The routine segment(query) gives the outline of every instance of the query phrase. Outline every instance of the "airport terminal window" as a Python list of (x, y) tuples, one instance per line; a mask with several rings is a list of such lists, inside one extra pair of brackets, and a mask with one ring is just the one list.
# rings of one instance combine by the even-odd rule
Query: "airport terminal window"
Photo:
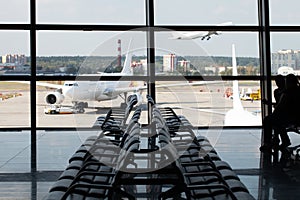
[[(104, 80), (100, 82), (98, 81), (81, 81), (81, 77), (77, 77), (75, 81), (62, 80), (56, 81), (51, 80), (45, 81), (40, 81), (37, 86), (36, 112), (37, 120), (37, 128), (53, 128), (57, 127), (66, 128), (89, 128), (93, 126), (97, 118), (97, 117), (106, 115), (110, 109), (118, 109), (125, 104), (125, 100), (131, 94), (136, 92), (134, 88), (145, 87), (144, 81), (136, 81), (126, 80), (114, 81)], [(126, 95), (122, 94), (118, 95), (114, 95), (114, 89), (115, 86), (121, 88), (133, 88)], [(110, 94), (115, 96), (111, 99)], [(143, 92), (143, 96), (147, 92)], [(146, 123), (145, 119), (142, 123)]]
[[(0, 81), (0, 118), (1, 116), (0, 127), (3, 128), (8, 128), (25, 127), (29, 128), (31, 123), (30, 118), (31, 113), (30, 112), (30, 83), (25, 81), (19, 82), (14, 82)], [(16, 105), (18, 106), (16, 110)]]
[(29, 23), (29, 15), (30, 17), (29, 11), (30, 13), (29, 9), (30, 5), (29, 4), (30, 0), (10, 0), (10, 1), (6, 3), (2, 3), (1, 6), (0, 19), (0, 23), (8, 24), (12, 23), (16, 24), (21, 23)]
[[(211, 36), (212, 38), (208, 42), (206, 37), (203, 41), (201, 37), (193, 40), (184, 39), (183, 37), (190, 35), (197, 35), (198, 32), (189, 31), (189, 32), (172, 31), (168, 32), (168, 31), (156, 33), (156, 69), (157, 75), (190, 76), (196, 75), (205, 76), (214, 76), (231, 75), (232, 63), (232, 45), (234, 43), (237, 60), (237, 65), (245, 70), (239, 70), (239, 75), (248, 76), (259, 76), (260, 70), (258, 39), (258, 33), (238, 32), (222, 32), (222, 39), (217, 36)], [(181, 37), (183, 39), (177, 39)]]
[(59, 1), (37, 1), (37, 23), (66, 24), (129, 24), (134, 25), (138, 24), (141, 25), (145, 23), (144, 1), (136, 0), (131, 0), (130, 3), (125, 3), (121, 0), (113, 0), (109, 1), (101, 0), (89, 0), (88, 2), (82, 1), (75, 2), (71, 0), (63, 0)]
[(27, 31), (14, 31), (0, 30), (0, 50), (1, 54), (0, 71), (0, 76), (5, 75), (20, 75), (18, 76), (30, 75), (30, 69), (31, 69), (30, 65), (29, 42), (29, 32)]
[(37, 75), (71, 75), (75, 76), (81, 74), (93, 74), (101, 76), (103, 72), (108, 73), (116, 73), (121, 72), (122, 68), (127, 56), (127, 52), (129, 51), (132, 60), (133, 70), (133, 74), (144, 75), (146, 74), (146, 63), (144, 58), (146, 57), (146, 35), (140, 30), (135, 31), (126, 32), (98, 31), (89, 32), (75, 31), (39, 31), (37, 37)]
[(6, 173), (13, 173), (11, 174), (20, 173), (27, 173), (31, 171), (29, 163), (30, 163), (30, 155), (31, 155), (29, 142), (30, 140), (30, 131), (0, 131), (1, 141), (1, 145), (0, 147), (1, 151), (0, 168), (0, 172), (1, 174)]
[[(165, 107), (171, 107), (179, 115), (183, 115), (194, 127), (212, 127), (235, 126), (260, 126), (261, 122), (260, 90), (259, 81), (252, 81), (242, 80), (240, 81), (199, 82), (191, 82), (196, 84), (194, 85), (180, 85), (178, 81), (174, 82), (170, 81), (163, 81), (157, 82), (157, 85), (165, 85), (165, 87), (157, 89), (156, 94), (158, 105)], [(238, 88), (237, 103), (235, 103), (234, 97), (233, 84), (237, 84)], [(234, 111), (238, 110), (237, 104), (242, 106), (243, 111), (238, 114)], [(253, 124), (249, 124), (250, 119), (252, 118)], [(241, 115), (245, 115), (242, 118)]]
[[(222, 96), (234, 79), (245, 85), (245, 80), (255, 82), (255, 86), (251, 84), (252, 92), (259, 89), (259, 81), (264, 81), (266, 76), (270, 76), (265, 68), (271, 66), (264, 66), (267, 62), (268, 56), (262, 56), (264, 52), (271, 55), (282, 49), (297, 49), (297, 32), (291, 34), (291, 30), (300, 32), (299, 27), (291, 27), (290, 24), (297, 25), (295, 12), (285, 12), (293, 14), (284, 16), (276, 10), (277, 2), (284, 7), (280, 1), (269, 1), (271, 11), (271, 51), (264, 42), (266, 37), (262, 37), (264, 33), (270, 33), (268, 29), (264, 29), (263, 24), (268, 24), (267, 18), (263, 19), (262, 15), (258, 14), (258, 10), (263, 13), (267, 11), (260, 7), (264, 1), (255, 1), (253, 0), (228, 2), (169, 1), (156, 1), (152, 0), (140, 1), (136, 0), (129, 3), (119, 0), (107, 2), (94, 0), (84, 5), (69, 0), (59, 1), (30, 1), (26, 0), (20, 1), (13, 0), (6, 5), (8, 9), (0, 13), (0, 48), (2, 56), (9, 54), (24, 54), (28, 61), (26, 66), (30, 66), (31, 77), (28, 73), (17, 75), (1, 76), (2, 81), (26, 81), (34, 87), (39, 81), (72, 81), (76, 79), (73, 72), (76, 72), (70, 63), (77, 67), (81, 60), (81, 55), (85, 56), (94, 51), (100, 43), (104, 45), (100, 50), (114, 56), (118, 55), (117, 49), (118, 33), (129, 32), (134, 33), (134, 39), (140, 38), (138, 46), (133, 46), (135, 60), (133, 66), (142, 66), (144, 70), (137, 70), (137, 73), (131, 76), (133, 80), (148, 81), (151, 85), (159, 83), (162, 79), (163, 70), (159, 71), (163, 65), (162, 53), (179, 53), (184, 57), (188, 56), (190, 52), (182, 52), (180, 47), (184, 47), (189, 42), (178, 44), (183, 41), (168, 40), (171, 36), (170, 31), (159, 31), (154, 38), (148, 37), (146, 30), (154, 30), (144, 28), (163, 26), (165, 28), (169, 26), (181, 31), (197, 31), (204, 29), (206, 25), (216, 25), (228, 21), (232, 22), (233, 26), (229, 25), (225, 28), (221, 26), (215, 26), (215, 30), (224, 32), (208, 40), (195, 39), (194, 43), (203, 45), (208, 54), (214, 56), (223, 56), (230, 60), (231, 54), (231, 44), (235, 43), (238, 66), (252, 66), (251, 70), (241, 67), (240, 71), (244, 75), (232, 77), (230, 73), (220, 76), (227, 85), (222, 89), (215, 88), (206, 91), (195, 86), (196, 99), (206, 92), (208, 96), (213, 95)], [(44, 128), (66, 128), (60, 123), (49, 124), (44, 113), (43, 93), (47, 93), (47, 89), (38, 86), (34, 88), (27, 88), (27, 104), (23, 113), (28, 121), (24, 123), (4, 124), (6, 129), (14, 128), (25, 129), (31, 129), (31, 158), (33, 171), (35, 170), (36, 152), (35, 146), (39, 130)], [(60, 60), (60, 62), (52, 63), (54, 67), (62, 71), (67, 70), (67, 74), (42, 74), (40, 70), (47, 67), (42, 57), (54, 57), (57, 57), (79, 56), (79, 61), (70, 61)], [(187, 111), (192, 112), (201, 110), (203, 105), (187, 105), (191, 102), (187, 100), (181, 104), (188, 109), (180, 110), (180, 105), (174, 91), (174, 98), (165, 104), (176, 105), (176, 110), (180, 113)], [(258, 101), (243, 101), (245, 110), (249, 108), (250, 112), (260, 109)], [(147, 60), (155, 61), (157, 77), (147, 67)], [(165, 90), (157, 89), (156, 96), (157, 101), (164, 101)], [(240, 64), (239, 57), (245, 57), (256, 58), (252, 63)], [(222, 120), (212, 123), (208, 120), (194, 123), (195, 125), (204, 126), (212, 124), (221, 124)], [(183, 75), (190, 82), (195, 82), (197, 77), (190, 74)], [(167, 76), (169, 83), (179, 82), (177, 76)], [(114, 72), (120, 69), (111, 65), (103, 71)], [(207, 104), (206, 110), (216, 110), (218, 106)], [(118, 81), (114, 75), (106, 77), (106, 81)], [(231, 103), (231, 99), (227, 99), (222, 107), (227, 109), (232, 108), (225, 103)], [(147, 2), (155, 4), (153, 10), (146, 6)], [(129, 44), (130, 38), (122, 39), (122, 44)], [(150, 44), (154, 44), (154, 53), (151, 54)], [(208, 72), (216, 74), (214, 70), (207, 68)], [(289, 1), (290, 4), (296, 5), (296, 1)], [(210, 118), (212, 114), (201, 115)], [(263, 94), (273, 92), (263, 90)], [(34, 6), (29, 3), (36, 3), (36, 11)], [(133, 26), (140, 30), (131, 30)], [(279, 63), (280, 67), (288, 63)], [(278, 27), (272, 27), (277, 24), (283, 25)], [(150, 38), (156, 41), (146, 41)], [(174, 42), (171, 46), (167, 42)], [(15, 114), (10, 113), (13, 119)], [(228, 64), (221, 63), (223, 67)], [(257, 24), (262, 21), (267, 23)], [(112, 90), (107, 90), (108, 95)], [(19, 96), (14, 100), (20, 100)], [(87, 70), (81, 72), (86, 74)], [(11, 12), (12, 8), (16, 9)]]
[[(92, 136), (97, 134), (97, 130), (81, 131), (80, 130), (74, 131), (41, 131), (43, 130), (37, 132), (38, 139), (37, 144), (38, 151), (37, 160), (37, 167), (39, 171), (60, 171), (65, 169), (67, 165), (66, 161), (69, 159), (69, 155), (72, 155), (81, 144), (85, 141), (87, 137)], [(45, 154), (50, 155), (45, 158)], [(58, 142), (57, 138), (61, 138)], [(65, 162), (65, 165), (61, 164)]]
[(169, 0), (161, 1), (158, 0), (154, 1), (155, 7), (155, 24), (158, 25), (200, 25), (215, 25), (225, 23), (225, 25), (232, 25), (225, 22), (231, 22), (236, 25), (258, 25), (257, 12), (257, 1), (253, 0), (246, 0), (242, 1), (236, 0), (230, 2), (226, 1), (219, 0), (211, 2), (206, 2), (194, 0), (190, 0), (187, 2), (179, 0)]
[(300, 2), (296, 0), (288, 0), (283, 3), (282, 1), (278, 0), (271, 0), (269, 1), (270, 9), (270, 24), (273, 25), (287, 26), (292, 25), (300, 25), (299, 20), (299, 10)]
[(300, 37), (300, 33), (298, 32), (272, 32), (271, 35), (271, 44), (272, 66), (271, 70), (274, 75), (278, 74), (282, 74), (287, 75), (285, 74), (292, 73), (299, 74), (300, 67), (299, 63), (300, 47), (299, 43), (295, 41), (298, 41)]

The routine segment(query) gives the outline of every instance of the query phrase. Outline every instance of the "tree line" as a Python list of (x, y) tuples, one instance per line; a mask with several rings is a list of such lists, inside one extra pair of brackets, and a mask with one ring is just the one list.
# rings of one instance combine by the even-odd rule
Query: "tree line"
[[(63, 69), (65, 73), (72, 74), (82, 73), (86, 74), (102, 72), (109, 72), (120, 71), (120, 68), (118, 60), (115, 56), (48, 56), (50, 57), (45, 56), (41, 57), (37, 57), (37, 69), (44, 71), (59, 71)], [(190, 67), (192, 71), (200, 74), (217, 75), (232, 75), (232, 68), (231, 70), (232, 63), (232, 57), (214, 56), (187, 56), (185, 57), (177, 57), (177, 61), (184, 60), (190, 61)], [(251, 57), (237, 57), (238, 71), (239, 75), (259, 75), (259, 58)], [(159, 69), (162, 65), (163, 61), (163, 56), (156, 56), (156, 65)], [(144, 56), (134, 56), (131, 60), (138, 62), (142, 59), (147, 58)], [(124, 63), (125, 57), (124, 55), (122, 58), (122, 64)], [(214, 71), (207, 70), (207, 68), (214, 68)], [(225, 69), (220, 72), (219, 69), (225, 67)], [(178, 71), (182, 70), (178, 65)], [(141, 73), (138, 69), (139, 73)]]

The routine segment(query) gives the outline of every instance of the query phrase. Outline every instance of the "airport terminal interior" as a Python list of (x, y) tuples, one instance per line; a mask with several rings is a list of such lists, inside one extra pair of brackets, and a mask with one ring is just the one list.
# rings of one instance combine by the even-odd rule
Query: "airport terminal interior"
[(277, 87), (274, 80), (277, 75), (300, 74), (300, 45), (299, 2), (295, 0), (278, 1), (274, 0), (213, 1), (151, 0), (103, 0), (77, 1), (11, 0), (2, 10), (0, 16), (0, 137), (0, 200), (47, 200), (146, 199), (150, 200), (163, 199), (244, 200), (300, 200), (300, 129), (296, 124), (286, 128), (292, 144), (287, 148), (274, 148), (268, 151), (260, 151), (261, 144), (270, 140), (263, 132), (264, 118), (273, 112), (274, 91)]

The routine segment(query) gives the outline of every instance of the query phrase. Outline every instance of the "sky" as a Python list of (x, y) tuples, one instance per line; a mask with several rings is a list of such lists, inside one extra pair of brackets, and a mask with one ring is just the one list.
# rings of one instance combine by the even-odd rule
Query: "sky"
[[(37, 0), (37, 24), (48, 24), (52, 23), (59, 24), (118, 24), (145, 25), (145, 5), (143, 0)], [(229, 0), (231, 1), (217, 0), (208, 1), (200, 0), (155, 0), (155, 22), (156, 26), (163, 25), (216, 25), (220, 23), (231, 21), (234, 25), (258, 25), (257, 12), (257, 0)], [(132, 39), (130, 49), (138, 54), (145, 52), (146, 42), (146, 34), (140, 30), (136, 30), (130, 33), (126, 32), (99, 32), (95, 31), (91, 32), (75, 31), (37, 31), (37, 56), (75, 56), (79, 55), (86, 56), (95, 54), (110, 55), (117, 55), (117, 40), (122, 38), (122, 51), (126, 52), (131, 37)], [(167, 39), (172, 36), (170, 32), (165, 31), (155, 34), (157, 48), (163, 51), (177, 53), (181, 55), (197, 55), (230, 56), (232, 43), (236, 45), (237, 56), (258, 57), (258, 34), (254, 32), (224, 32), (220, 35), (212, 38), (208, 41), (202, 41), (200, 38), (192, 41), (176, 41)], [(270, 0), (271, 25), (299, 25), (300, 13), (298, 10), (300, 2), (296, 0), (288, 0), (284, 1), (276, 0)], [(6, 31), (0, 31), (0, 55), (11, 54), (22, 54), (29, 55), (29, 31)], [(9, 4), (1, 4), (0, 23), (29, 23), (29, 0), (10, 0)], [(271, 33), (271, 51), (275, 52), (282, 49), (300, 49), (300, 33)]]

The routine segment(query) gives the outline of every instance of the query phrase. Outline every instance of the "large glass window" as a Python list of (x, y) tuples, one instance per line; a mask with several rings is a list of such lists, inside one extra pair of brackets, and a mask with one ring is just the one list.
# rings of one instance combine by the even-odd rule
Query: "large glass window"
[[(213, 127), (218, 126), (220, 127), (225, 126), (261, 126), (260, 87), (258, 81), (206, 81), (189, 83), (183, 82), (163, 81), (161, 82), (157, 82), (158, 86), (157, 91), (157, 100), (159, 107), (171, 107), (179, 115), (183, 115), (192, 125), (197, 126)], [(234, 84), (238, 84), (238, 91), (234, 91)], [(196, 85), (188, 85), (193, 83)], [(163, 87), (158, 87), (163, 84)]]
[[(156, 34), (156, 71), (163, 75), (163, 74), (168, 75), (210, 75), (218, 76), (225, 75), (232, 75), (230, 69), (232, 69), (232, 45), (234, 44), (235, 48), (235, 52), (239, 66), (241, 66), (245, 69), (240, 71), (239, 75), (259, 75), (260, 70), (258, 40), (258, 36), (256, 33), (230, 32), (224, 32), (220, 35), (213, 35), (207, 36), (208, 32), (199, 31), (179, 32), (171, 31), (169, 32), (160, 32)], [(186, 38), (183, 37), (193, 37), (196, 39)]]
[(146, 63), (141, 61), (145, 60), (146, 52), (146, 42), (145, 33), (140, 31), (120, 32), (93, 32), (71, 31), (38, 31), (37, 50), (37, 75), (76, 75), (83, 74), (106, 75), (102, 73), (114, 73), (121, 72), (126, 60), (127, 54), (129, 59), (131, 59), (132, 69), (133, 74), (143, 75), (146, 73), (145, 68)]
[(0, 33), (0, 57), (1, 55), (0, 64), (0, 75), (30, 75), (30, 67), (29, 44), (29, 32), (27, 31), (9, 31), (1, 30)]
[[(38, 131), (37, 133), (38, 139), (37, 143), (38, 149), (38, 153), (37, 157), (38, 167), (37, 165), (39, 171), (60, 171), (65, 169), (68, 164), (68, 160), (86, 139), (87, 137), (96, 135), (100, 132), (96, 130), (92, 131)], [(58, 138), (60, 138), (58, 142)]]
[(0, 81), (0, 115), (1, 119), (0, 123), (0, 127), (5, 128), (26, 127), (30, 127), (30, 89), (29, 91), (30, 83), (27, 81)]
[(8, 2), (2, 2), (1, 5), (0, 19), (0, 23), (10, 24), (11, 23), (29, 23), (29, 15), (30, 17), (29, 10), (29, 1), (31, 0), (11, 0)]
[(289, 73), (293, 73), (299, 75), (300, 69), (300, 43), (298, 42), (300, 38), (300, 33), (298, 32), (277, 32), (275, 33), (271, 33), (271, 54), (272, 54), (271, 58), (272, 66), (271, 68), (272, 74), (281, 74), (285, 75)]
[(0, 149), (2, 153), (0, 155), (0, 173), (23, 173), (30, 172), (30, 164), (29, 166), (30, 158), (30, 145), (28, 145), (28, 141), (30, 140), (30, 135), (29, 131), (0, 131), (1, 141)]
[(88, 3), (85, 1), (59, 0), (53, 0), (49, 1), (41, 0), (37, 2), (37, 22), (40, 23), (70, 24), (133, 24), (131, 25), (140, 24), (138, 25), (145, 24), (145, 11), (144, 1), (136, 0), (131, 0), (130, 3), (126, 1), (120, 0), (113, 0), (109, 1), (105, 0), (89, 0)]
[[(216, 126), (226, 126), (226, 113), (233, 109), (236, 101), (249, 113), (256, 118), (260, 112), (260, 80), (267, 84), (266, 76), (292, 72), (297, 74), (300, 69), (299, 34), (288, 25), (297, 25), (297, 1), (290, 0), (284, 3), (276, 0), (269, 1), (270, 7), (271, 52), (268, 48), (268, 30), (257, 22), (268, 25), (268, 17), (262, 19), (264, 9), (258, 7), (266, 1), (244, 0), (203, 2), (198, 0), (182, 1), (177, 0), (153, 1), (133, 0), (129, 2), (120, 0), (104, 1), (95, 0), (85, 1), (57, 0), (21, 1), (13, 0), (4, 5), (0, 17), (0, 73), (1, 77), (0, 88), (0, 103), (1, 129), (31, 129), (31, 143), (27, 140), (28, 145), (32, 147), (32, 160), (33, 166), (36, 155), (43, 157), (44, 152), (42, 139), (37, 154), (35, 146), (37, 139), (45, 133), (39, 129), (51, 129), (91, 127), (99, 115), (104, 115), (111, 108), (120, 107), (126, 97), (123, 93), (132, 94), (138, 88), (143, 89), (144, 105), (146, 92), (152, 93), (159, 105), (173, 107), (179, 115), (184, 115), (195, 127)], [(60, 103), (53, 108), (75, 108), (76, 113), (57, 115), (52, 115), (50, 102), (55, 100)], [(234, 44), (237, 61), (238, 76), (232, 76), (232, 44)], [(50, 140), (61, 137), (57, 133), (46, 132)], [(73, 88), (81, 87), (86, 86), (76, 98)], [(169, 27), (183, 31), (160, 30), (158, 26)], [(271, 55), (271, 66), (260, 66), (269, 60), (267, 53)], [(147, 110), (144, 106), (143, 123), (147, 123)], [(46, 170), (46, 161), (41, 159), (40, 168)], [(214, 26), (214, 30), (203, 31), (205, 26)], [(71, 96), (64, 92), (67, 87), (72, 89)], [(233, 92), (233, 86), (238, 81), (238, 91)], [(240, 126), (241, 123), (234, 122), (229, 125)], [(271, 67), (272, 75), (268, 73), (267, 67)], [(31, 83), (36, 84), (36, 88), (30, 88)], [(32, 68), (36, 69), (36, 73), (31, 74)], [(270, 91), (263, 90), (263, 96)], [(132, 26), (140, 29), (129, 30)], [(234, 93), (239, 94), (234, 99)], [(148, 69), (153, 66), (155, 70)], [(260, 44), (266, 44), (265, 48)], [(61, 146), (66, 145), (62, 141)], [(257, 123), (248, 126), (261, 124)]]
[(256, 25), (258, 24), (257, 13), (257, 1), (253, 0), (246, 0), (242, 1), (236, 0), (230, 1), (224, 1), (220, 0), (207, 2), (195, 0), (189, 0), (188, 2), (179, 0), (167, 0), (161, 1), (155, 0), (155, 23), (158, 25), (174, 24), (179, 25), (222, 25), (222, 23), (226, 23), (225, 25), (232, 25), (229, 23), (227, 24), (226, 22), (230, 22), (233, 24), (243, 25), (247, 24)]
[(270, 7), (270, 24), (273, 25), (298, 25), (300, 24), (298, 19), (299, 19), (300, 16), (299, 11), (300, 2), (296, 0), (287, 0), (283, 2), (279, 0), (271, 0), (269, 1)]

